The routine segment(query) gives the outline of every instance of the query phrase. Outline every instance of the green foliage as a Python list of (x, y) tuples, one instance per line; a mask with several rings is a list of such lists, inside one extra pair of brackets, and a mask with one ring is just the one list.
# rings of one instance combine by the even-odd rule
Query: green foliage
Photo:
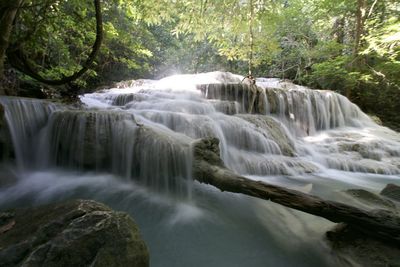
[[(228, 0), (220, 1), (198, 0), (172, 1), (168, 0), (111, 0), (102, 2), (105, 36), (101, 52), (96, 61), (95, 68), (78, 83), (90, 87), (104, 83), (138, 77), (159, 77), (177, 72), (194, 72), (218, 70), (225, 70), (243, 74), (247, 72), (247, 63), (252, 55), (253, 73), (260, 76), (272, 76), (292, 79), (296, 82), (318, 88), (335, 90), (348, 96), (367, 111), (378, 113), (383, 111), (393, 117), (400, 108), (398, 98), (400, 90), (400, 3), (395, 0), (378, 1), (374, 0), (357, 1), (351, 0)], [(91, 1), (69, 0), (27, 0), (20, 11), (13, 35), (13, 45), (21, 45), (37, 68), (48, 78), (58, 78), (72, 74), (87, 57), (95, 37), (95, 18)], [(250, 40), (253, 35), (253, 48)], [(356, 38), (357, 31), (361, 35)]]
[(310, 82), (314, 83), (316, 88), (326, 89), (330, 89), (340, 91), (343, 93), (345, 91), (341, 91), (348, 87), (352, 88), (357, 84), (358, 72), (351, 72), (345, 68), (348, 63), (349, 65), (349, 58), (345, 56), (339, 56), (313, 65), (312, 72), (309, 76)]

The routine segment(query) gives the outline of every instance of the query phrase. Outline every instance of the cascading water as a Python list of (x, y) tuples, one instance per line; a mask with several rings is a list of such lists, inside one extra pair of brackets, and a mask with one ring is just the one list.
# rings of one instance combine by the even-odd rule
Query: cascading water
[(34, 100), (21, 98), (1, 97), (0, 100), (0, 104), (5, 107), (5, 112), (4, 117), (7, 123), (8, 129), (12, 140), (17, 166), (18, 164), (19, 169), (24, 169), (31, 165), (32, 155), (37, 149), (37, 140), (41, 130), (45, 126), (50, 115), (56, 108), (55, 104), (50, 103), (39, 100)]
[[(220, 140), (221, 157), (228, 168), (247, 177), (309, 192), (315, 195), (340, 201), (339, 190), (350, 188), (364, 188), (376, 192), (389, 182), (400, 183), (400, 135), (386, 128), (376, 125), (357, 107), (344, 97), (333, 92), (312, 90), (275, 79), (259, 79), (256, 87), (240, 83), (242, 76), (216, 72), (205, 74), (172, 76), (159, 81), (145, 80), (123, 89), (112, 89), (81, 96), (84, 108), (72, 108), (43, 101), (1, 97), (0, 102), (5, 111), (5, 117), (12, 140), (17, 167), (20, 171), (14, 181), (0, 188), (0, 208), (39, 204), (76, 197), (98, 199), (117, 209), (128, 211), (137, 221), (149, 247), (152, 266), (335, 266), (335, 260), (323, 244), (322, 235), (332, 224), (324, 220), (271, 203), (242, 196), (220, 192), (212, 187), (194, 182), (192, 178), (192, 143), (198, 138), (215, 137)], [(0, 181), (14, 167), (0, 167)]]

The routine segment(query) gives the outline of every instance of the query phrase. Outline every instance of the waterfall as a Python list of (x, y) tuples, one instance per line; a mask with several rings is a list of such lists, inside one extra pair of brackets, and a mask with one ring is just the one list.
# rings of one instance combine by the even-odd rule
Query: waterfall
[[(220, 140), (221, 156), (228, 168), (244, 175), (294, 175), (319, 172), (325, 169), (384, 174), (399, 174), (400, 170), (397, 158), (400, 150), (398, 142), (369, 134), (366, 129), (380, 129), (359, 108), (344, 97), (331, 91), (313, 90), (274, 79), (260, 79), (256, 86), (238, 83), (237, 77), (215, 72), (207, 81), (205, 74), (200, 80), (196, 75), (171, 77), (156, 82), (148, 80), (129, 88), (105, 90), (80, 97), (88, 107), (83, 109), (63, 107), (44, 101), (19, 98), (1, 98), (0, 102), (5, 108), (5, 115), (13, 141), (18, 167), (35, 164), (42, 167), (59, 166), (73, 169), (111, 172), (147, 185), (158, 191), (163, 188), (167, 191), (183, 191), (176, 187), (179, 180), (190, 181), (190, 144), (197, 138), (215, 137)], [(373, 144), (364, 141), (376, 140)]]
[(52, 103), (40, 100), (34, 100), (26, 98), (0, 97), (0, 103), (4, 108), (4, 115), (12, 141), (14, 151), (17, 165), (20, 170), (26, 169), (28, 167), (32, 167), (32, 161), (34, 161), (34, 154), (37, 149), (38, 140), (41, 130), (46, 126), (49, 116), (58, 106)]
[(11, 137), (14, 158), (0, 163), (0, 209), (54, 202), (72, 198), (85, 198), (103, 201), (114, 208), (129, 212), (137, 221), (150, 250), (153, 266), (337, 266), (330, 252), (321, 244), (323, 235), (332, 225), (327, 221), (268, 202), (228, 193), (222, 193), (210, 186), (194, 182), (192, 175), (193, 145), (198, 139), (211, 137), (219, 139), (221, 158), (227, 168), (250, 179), (279, 185), (339, 201), (348, 201), (338, 192), (350, 188), (362, 188), (376, 193), (388, 183), (400, 183), (400, 134), (375, 124), (355, 105), (343, 96), (330, 91), (314, 90), (276, 79), (257, 79), (257, 86), (241, 84), (242, 77), (230, 73), (215, 72), (193, 75), (176, 75), (156, 81), (148, 80), (133, 81), (120, 88), (113, 88), (79, 96), (83, 105), (78, 108), (42, 100), (0, 96), (0, 116), (0, 148)]
[(191, 182), (191, 150), (189, 138), (164, 128), (154, 125), (146, 124), (146, 126), (137, 122), (135, 115), (126, 112), (111, 110), (65, 110), (53, 112), (50, 117), (45, 136), (48, 141), (41, 150), (46, 152), (46, 158), (43, 164), (48, 167), (55, 165), (75, 169), (83, 170), (108, 171), (119, 175), (124, 178), (129, 180), (133, 179), (144, 185), (148, 186), (156, 191), (179, 195), (190, 195), (188, 188)]
[[(256, 113), (265, 115), (270, 114), (278, 118), (298, 136), (303, 136), (315, 134), (318, 131), (347, 126), (352, 126), (371, 125), (372, 121), (355, 105), (343, 96), (330, 91), (312, 90), (304, 87), (293, 85), (288, 88), (283, 86), (279, 87), (270, 87), (271, 85), (278, 86), (280, 83), (271, 83), (266, 78), (257, 83), (258, 87), (253, 87), (246, 84), (209, 84), (197, 86), (206, 99), (218, 99), (219, 111), (229, 114), (242, 113)], [(238, 103), (240, 108), (236, 108), (232, 104), (228, 106), (228, 103)], [(221, 107), (222, 103), (226, 104)]]

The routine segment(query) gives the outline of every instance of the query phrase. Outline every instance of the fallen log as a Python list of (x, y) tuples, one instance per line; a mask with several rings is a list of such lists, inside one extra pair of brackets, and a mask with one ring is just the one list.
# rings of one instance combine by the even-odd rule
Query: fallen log
[(198, 141), (194, 146), (194, 163), (193, 168), (194, 178), (201, 183), (209, 184), (216, 187), (222, 191), (245, 194), (246, 195), (274, 202), (290, 208), (321, 217), (336, 223), (345, 223), (353, 229), (369, 236), (390, 241), (400, 245), (400, 217), (394, 213), (384, 210), (380, 210), (368, 211), (341, 203), (332, 201), (324, 200), (318, 197), (310, 195), (297, 191), (259, 181), (254, 181), (234, 173), (225, 167), (219, 153), (219, 140), (216, 138), (209, 138)]

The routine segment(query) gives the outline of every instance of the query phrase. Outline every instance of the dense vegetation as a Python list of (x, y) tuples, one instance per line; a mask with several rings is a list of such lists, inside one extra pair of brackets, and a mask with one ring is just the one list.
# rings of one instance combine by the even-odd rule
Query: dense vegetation
[[(217, 1), (198, 0), (110, 0), (101, 2), (103, 34), (102, 45), (89, 71), (68, 86), (83, 89), (93, 88), (116, 81), (135, 78), (157, 78), (177, 72), (195, 72), (224, 70), (246, 75), (250, 69), (257, 76), (272, 76), (290, 79), (298, 83), (318, 88), (335, 90), (347, 96), (368, 112), (376, 114), (393, 127), (400, 128), (400, 61), (400, 3), (396, 0), (226, 0)], [(10, 55), (16, 51), (21, 52), (36, 72), (47, 79), (62, 79), (76, 73), (89, 57), (96, 39), (96, 13), (92, 0), (20, 0), (16, 1), (0, 0), (1, 19), (0, 28), (4, 39), (5, 9), (16, 8), (5, 59), (6, 70), (3, 85), (8, 91), (14, 81), (33, 82), (32, 78), (21, 72), (14, 73)], [(0, 55), (4, 47), (0, 46)]]

